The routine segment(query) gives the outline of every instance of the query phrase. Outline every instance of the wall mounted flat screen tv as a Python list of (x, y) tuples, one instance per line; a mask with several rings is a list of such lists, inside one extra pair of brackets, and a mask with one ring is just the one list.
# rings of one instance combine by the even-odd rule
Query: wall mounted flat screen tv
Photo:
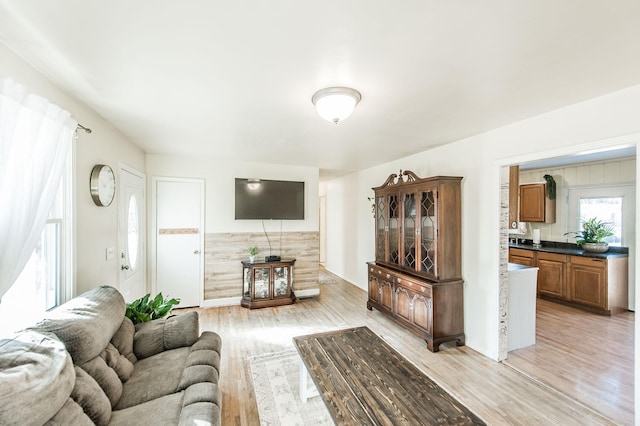
[(304, 182), (254, 179), (235, 178), (235, 220), (254, 219), (297, 220), (304, 220)]

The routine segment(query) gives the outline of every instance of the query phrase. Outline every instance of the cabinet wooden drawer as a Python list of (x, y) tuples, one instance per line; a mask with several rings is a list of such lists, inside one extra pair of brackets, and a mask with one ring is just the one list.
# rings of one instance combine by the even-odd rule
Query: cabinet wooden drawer
[(530, 250), (521, 249), (513, 248), (509, 248), (509, 262), (523, 265), (528, 266), (535, 266), (534, 252)]
[(606, 259), (594, 258), (578, 256), (570, 256), (570, 261), (572, 265), (579, 265), (604, 269), (606, 269)]
[(509, 255), (511, 256), (515, 256), (529, 258), (533, 259), (534, 257), (534, 252), (530, 250), (514, 248), (510, 248), (509, 251)]
[(396, 283), (397, 287), (403, 287), (412, 292), (420, 294), (426, 297), (431, 297), (431, 287), (427, 285), (423, 282), (422, 283), (414, 282), (410, 280), (403, 278), (397, 278)]
[(563, 254), (550, 253), (542, 252), (538, 252), (538, 261), (543, 260), (553, 261), (557, 262), (561, 262), (565, 263), (567, 260), (567, 256)]
[(387, 271), (375, 266), (371, 266), (370, 265), (369, 270), (372, 275), (374, 275), (380, 279), (383, 279), (387, 281), (395, 281), (395, 275), (392, 274)]

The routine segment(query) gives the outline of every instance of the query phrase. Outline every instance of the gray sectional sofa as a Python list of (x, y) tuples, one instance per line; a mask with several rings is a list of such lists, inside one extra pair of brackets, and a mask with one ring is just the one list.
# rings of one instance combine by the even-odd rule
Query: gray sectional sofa
[(0, 339), (0, 425), (220, 425), (221, 395), (218, 387), (221, 339), (215, 332), (199, 333), (198, 314), (193, 312), (135, 325), (125, 315), (125, 301), (116, 289), (104, 285), (77, 297), (48, 313), (42, 321), (10, 338)]

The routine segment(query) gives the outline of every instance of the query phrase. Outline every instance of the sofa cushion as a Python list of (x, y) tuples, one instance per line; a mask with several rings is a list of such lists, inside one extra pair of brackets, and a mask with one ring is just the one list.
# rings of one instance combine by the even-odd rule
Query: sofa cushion
[(209, 331), (204, 331), (198, 339), (192, 346), (192, 351), (203, 350), (212, 350), (220, 354), (221, 350), (221, 340), (220, 336), (216, 333)]
[(0, 339), (0, 424), (7, 425), (43, 424), (55, 415), (67, 401), (75, 383), (75, 374), (71, 359), (64, 346), (55, 336), (28, 331), (17, 334), (11, 338)]
[(154, 399), (164, 395), (184, 390), (195, 384), (202, 382), (217, 383), (219, 378), (220, 354), (221, 341), (218, 334), (211, 332), (203, 332), (199, 339), (192, 346), (163, 351), (150, 357), (141, 359), (135, 364), (135, 368), (131, 377), (123, 386), (122, 397), (114, 409), (122, 409)]
[(182, 377), (185, 364), (191, 348), (185, 347), (162, 352), (149, 358), (140, 359), (135, 365), (135, 369), (131, 377), (123, 386), (122, 396), (118, 404), (113, 407), (119, 410), (139, 404), (170, 394), (177, 392)]
[(85, 414), (97, 425), (106, 425), (111, 417), (111, 403), (102, 389), (96, 381), (86, 372), (82, 368), (75, 366), (76, 380), (74, 388), (71, 394), (71, 398), (80, 405)]
[[(68, 398), (66, 402), (60, 410), (49, 420), (43, 425), (48, 426), (67, 426), (71, 425), (76, 426), (94, 426), (94, 424), (88, 416), (83, 411), (80, 405), (70, 398)], [(39, 424), (38, 422), (33, 424)]]
[(75, 364), (81, 365), (98, 356), (105, 348), (122, 324), (126, 308), (125, 302), (121, 294), (115, 288), (107, 286), (101, 286), (83, 294), (47, 313), (42, 321), (29, 329), (44, 332), (50, 332), (56, 335), (65, 345)]
[(181, 411), (178, 426), (209, 425), (220, 425), (221, 412), (220, 405), (209, 402), (199, 402), (197, 403), (188, 405), (183, 407)]
[[(178, 424), (183, 404), (183, 398), (184, 394), (181, 392), (165, 396), (121, 410), (113, 411), (109, 426), (128, 426), (132, 425), (141, 426), (174, 425)], [(213, 423), (201, 423), (204, 425), (210, 425)], [(198, 423), (192, 423), (193, 426)]]
[(100, 356), (98, 356), (93, 359), (79, 366), (84, 370), (95, 380), (106, 395), (109, 400), (112, 407), (116, 405), (120, 399), (123, 391), (123, 385), (117, 374), (112, 368), (108, 366), (105, 360)]
[(128, 380), (133, 372), (134, 368), (133, 364), (126, 358), (122, 355), (120, 353), (116, 347), (109, 343), (101, 355), (105, 360), (107, 365), (113, 369), (116, 373), (121, 381), (124, 382)]
[(133, 351), (133, 338), (135, 331), (135, 327), (132, 321), (125, 316), (121, 325), (112, 338), (111, 343), (117, 348), (121, 355), (128, 359), (134, 365), (137, 359)]
[(198, 314), (194, 310), (180, 315), (159, 319), (153, 321), (136, 324), (135, 328), (134, 343), (134, 353), (139, 360), (159, 353), (164, 350), (190, 346), (197, 341), (199, 334)]

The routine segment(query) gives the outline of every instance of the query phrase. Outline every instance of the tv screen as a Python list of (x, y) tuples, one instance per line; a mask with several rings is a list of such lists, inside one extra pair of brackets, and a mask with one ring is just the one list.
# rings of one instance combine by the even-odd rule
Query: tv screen
[(235, 178), (235, 220), (250, 219), (300, 220), (304, 220), (304, 182)]

